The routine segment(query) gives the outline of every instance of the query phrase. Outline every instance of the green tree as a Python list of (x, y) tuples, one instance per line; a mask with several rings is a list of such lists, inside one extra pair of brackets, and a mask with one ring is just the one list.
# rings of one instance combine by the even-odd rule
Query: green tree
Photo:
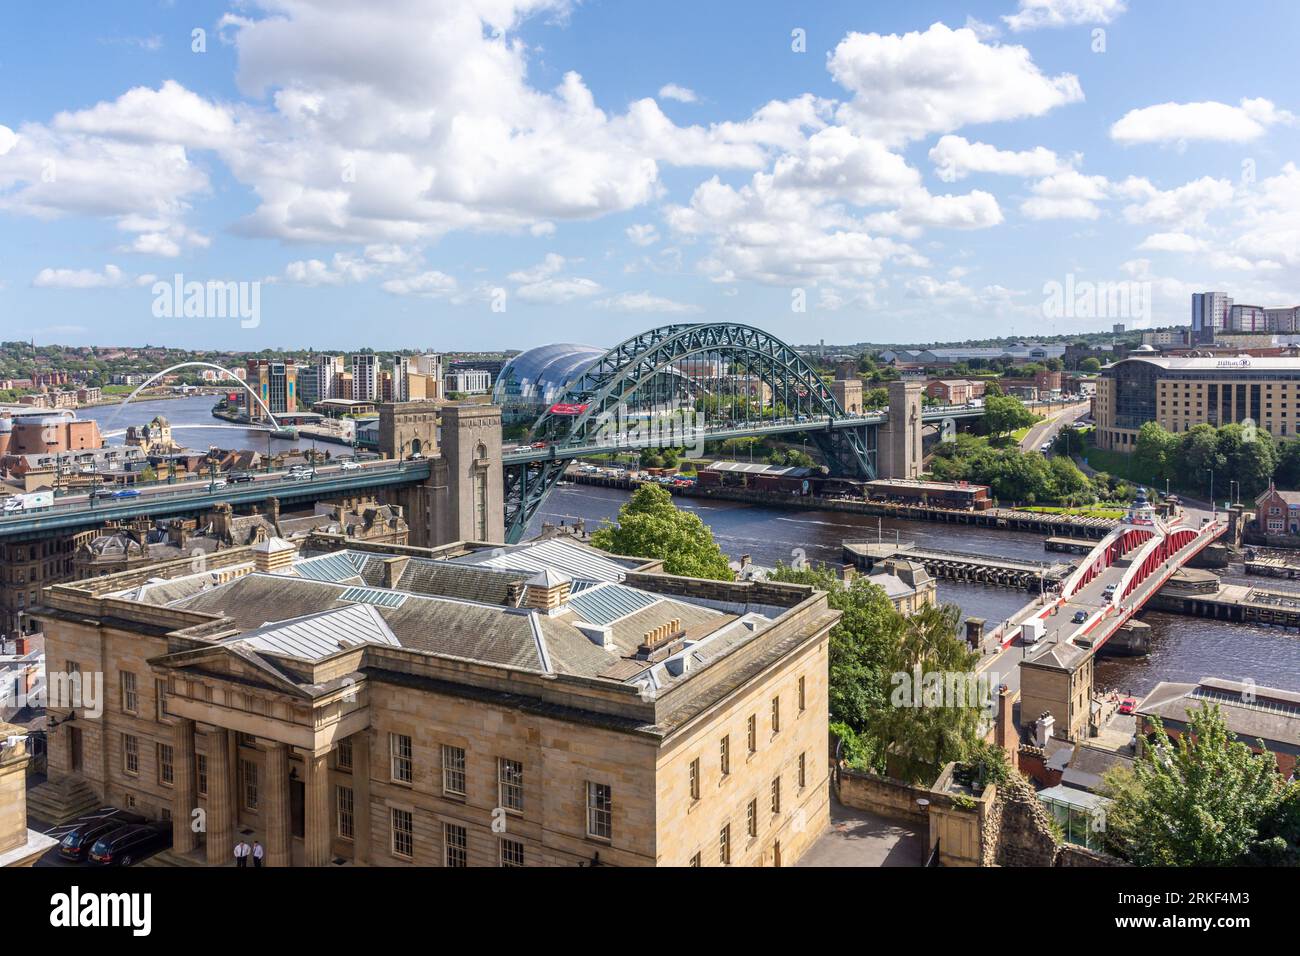
[(883, 590), (863, 577), (856, 577), (847, 585), (830, 569), (779, 565), (769, 578), (774, 581), (808, 585), (827, 592), (828, 605), (841, 612), (841, 619), (830, 632), (828, 658), (828, 691), (830, 718), (851, 728), (858, 737), (864, 754), (869, 754), (871, 763), (880, 769), (884, 738), (880, 736), (881, 715), (889, 708), (889, 683), (887, 663), (900, 636), (903, 621)]
[[(980, 743), (984, 709), (981, 702), (963, 694), (959, 700), (949, 698), (949, 675), (961, 675), (964, 679), (959, 688), (974, 680), (979, 654), (956, 636), (960, 610), (956, 605), (928, 606), (904, 619), (899, 640), (895, 643), (886, 664), (896, 689), (910, 683), (911, 706), (903, 699), (891, 699), (891, 706), (884, 709), (877, 724), (880, 738), (887, 741), (898, 773), (912, 782), (932, 782), (945, 762), (965, 759)], [(925, 699), (923, 687), (914, 686), (918, 674), (926, 685), (937, 677), (946, 694), (937, 703)]]
[(618, 554), (663, 559), (665, 573), (718, 580), (732, 580), (734, 576), (728, 564), (728, 559), (715, 542), (711, 531), (697, 515), (677, 509), (670, 493), (660, 485), (642, 484), (620, 510), (617, 524), (604, 526), (592, 534), (593, 546)]
[(1140, 427), (1134, 452), (1134, 462), (1140, 474), (1150, 481), (1161, 481), (1178, 478), (1180, 451), (1180, 440), (1179, 436), (1167, 430), (1157, 422), (1146, 422)]
[(1181, 470), (1184, 482), (1189, 482), (1197, 489), (1208, 490), (1211, 483), (1210, 473), (1213, 472), (1220, 481), (1221, 487), (1226, 465), (1226, 460), (1220, 451), (1216, 428), (1206, 422), (1195, 426), (1183, 434), (1181, 441), (1180, 456), (1183, 466)]
[(1153, 719), (1154, 734), (1131, 769), (1111, 770), (1104, 778), (1103, 791), (1112, 801), (1106, 812), (1107, 842), (1124, 857), (1140, 866), (1223, 866), (1241, 863), (1258, 842), (1261, 826), (1275, 819), (1287, 786), (1277, 772), (1276, 760), (1259, 742), (1260, 754), (1232, 736), (1217, 705), (1206, 704), (1189, 714), (1187, 729), (1172, 742), (1158, 719)]
[(1275, 472), (1275, 481), (1278, 486), (1287, 490), (1293, 490), (1300, 489), (1300, 440), (1283, 441), (1277, 451), (1278, 462)]
[(1088, 357), (1081, 360), (1078, 367), (1081, 372), (1092, 374), (1099, 372), (1101, 368), (1101, 363), (1096, 357)]
[(984, 408), (983, 421), (988, 432), (993, 435), (1003, 435), (1032, 425), (1036, 418), (1017, 398), (1000, 395), (990, 395), (986, 394)]

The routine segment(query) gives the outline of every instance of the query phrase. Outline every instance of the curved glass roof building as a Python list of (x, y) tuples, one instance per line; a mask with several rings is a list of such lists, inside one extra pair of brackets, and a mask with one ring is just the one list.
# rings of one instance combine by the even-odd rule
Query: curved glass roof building
[(503, 409), (503, 415), (508, 418), (535, 417), (560, 398), (568, 385), (605, 354), (608, 349), (592, 346), (569, 343), (557, 343), (537, 347), (523, 352), (513, 358), (502, 368), (493, 389), (493, 401)]

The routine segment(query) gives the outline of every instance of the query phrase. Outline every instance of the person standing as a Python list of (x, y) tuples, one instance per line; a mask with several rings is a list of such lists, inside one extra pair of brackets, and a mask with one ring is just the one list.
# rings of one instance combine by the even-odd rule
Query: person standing
[(261, 868), (263, 865), (265, 851), (260, 841), (255, 840), (253, 845), (252, 854), (254, 864), (254, 868)]
[(250, 847), (246, 842), (241, 839), (235, 845), (234, 853), (237, 867), (243, 868), (247, 866), (247, 860), (250, 853)]

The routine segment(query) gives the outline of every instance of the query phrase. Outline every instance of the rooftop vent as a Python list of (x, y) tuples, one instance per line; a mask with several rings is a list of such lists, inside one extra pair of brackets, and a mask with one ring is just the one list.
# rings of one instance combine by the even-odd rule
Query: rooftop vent
[(557, 610), (568, 602), (572, 585), (572, 579), (564, 574), (548, 568), (537, 573), (527, 580), (527, 588), (524, 603), (526, 607), (550, 613)]

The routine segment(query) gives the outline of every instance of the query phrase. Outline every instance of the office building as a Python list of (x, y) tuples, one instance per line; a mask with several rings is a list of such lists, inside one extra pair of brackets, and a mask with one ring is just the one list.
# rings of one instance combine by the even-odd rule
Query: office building
[[(272, 415), (298, 410), (297, 391), (297, 369), (293, 360), (275, 361), (261, 359), (248, 361), (246, 367), (246, 383), (260, 398)], [(259, 421), (266, 416), (259, 402), (250, 402), (249, 414), (252, 421)]]
[(1268, 325), (1266, 310), (1260, 306), (1240, 304), (1234, 304), (1231, 309), (1229, 323), (1231, 331), (1235, 333), (1261, 333), (1272, 331)]
[(456, 393), (466, 395), (472, 395), (485, 394), (491, 391), (491, 374), (483, 370), (464, 369), (448, 372), (445, 378), (446, 394)]

